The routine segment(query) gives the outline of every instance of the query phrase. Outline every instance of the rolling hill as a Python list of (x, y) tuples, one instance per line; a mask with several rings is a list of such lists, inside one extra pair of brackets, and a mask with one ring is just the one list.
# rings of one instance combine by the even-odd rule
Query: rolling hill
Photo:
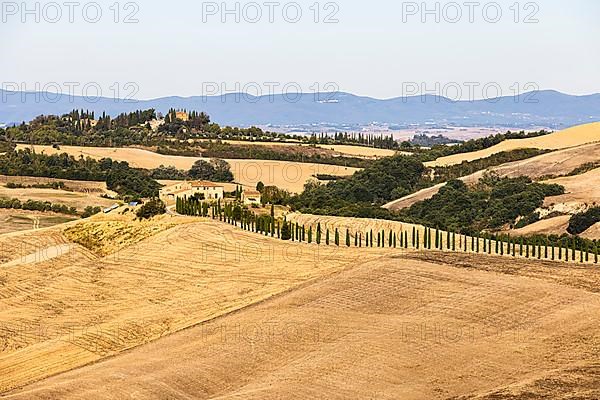
[[(129, 398), (144, 399), (266, 399), (301, 398), (454, 399), (479, 398), (499, 400), (516, 399), (510, 393), (526, 393), (527, 398), (574, 398), (590, 400), (598, 398), (596, 349), (600, 344), (597, 331), (600, 320), (599, 278), (593, 269), (575, 267), (551, 268), (551, 263), (518, 261), (507, 264), (502, 258), (469, 255), (388, 253), (374, 259), (359, 258), (347, 268), (265, 300), (99, 362), (51, 377), (5, 394), (4, 399), (29, 400), (56, 398), (68, 400)], [(169, 284), (174, 283), (175, 272), (146, 268), (146, 277), (151, 282), (162, 272)], [(249, 274), (244, 280), (253, 281), (264, 276)], [(223, 287), (221, 295), (226, 306), (228, 289)], [(95, 340), (103, 345), (111, 343), (98, 335)], [(184, 305), (165, 307), (176, 312)], [(212, 294), (211, 286), (201, 286), (202, 290)], [(263, 270), (270, 278), (280, 275)], [(230, 284), (239, 287), (241, 280)]]
[[(538, 179), (550, 176), (558, 176), (565, 175), (586, 164), (600, 161), (600, 124), (587, 124), (544, 136), (530, 139), (508, 140), (490, 148), (481, 151), (444, 157), (426, 164), (431, 167), (456, 164), (465, 161), (470, 161), (502, 151), (533, 146), (543, 149), (551, 149), (560, 146), (565, 146), (565, 148), (527, 159), (508, 163), (494, 167), (459, 178), (469, 184), (476, 183), (486, 171), (497, 173), (499, 176), (508, 177), (527, 176), (533, 179)], [(445, 184), (439, 184), (387, 203), (384, 208), (395, 210), (406, 208), (417, 202), (431, 198)], [(593, 203), (596, 198), (591, 188), (582, 184), (578, 187), (589, 194), (581, 193), (578, 200)], [(572, 194), (580, 192), (572, 183), (581, 179), (579, 175), (569, 178), (561, 178), (561, 182), (565, 182), (571, 186)], [(595, 178), (587, 183), (595, 184)]]
[[(358, 170), (357, 168), (323, 164), (307, 163), (267, 160), (228, 159), (236, 183), (253, 188), (260, 180), (266, 185), (274, 185), (292, 192), (297, 193), (302, 191), (306, 182), (318, 174), (325, 174), (339, 176), (346, 176), (351, 175)], [(60, 150), (49, 146), (36, 145), (32, 146), (18, 144), (17, 148), (32, 148), (36, 151), (51, 154), (67, 153), (77, 158), (81, 156), (94, 158), (94, 159), (109, 158), (120, 161), (127, 161), (132, 167), (150, 169), (157, 168), (161, 165), (168, 166), (173, 166), (179, 169), (189, 170), (195, 161), (203, 159), (208, 161), (210, 159), (195, 157), (173, 156), (163, 155), (149, 151), (135, 148), (108, 148), (94, 147), (60, 146)]]
[(581, 125), (542, 136), (524, 139), (512, 139), (504, 141), (496, 145), (486, 149), (474, 152), (459, 154), (443, 157), (429, 163), (425, 164), (432, 167), (439, 166), (445, 166), (459, 164), (465, 161), (471, 161), (487, 157), (500, 152), (526, 148), (532, 148), (552, 150), (564, 149), (568, 148), (596, 142), (600, 142), (600, 123), (591, 123), (589, 124)]

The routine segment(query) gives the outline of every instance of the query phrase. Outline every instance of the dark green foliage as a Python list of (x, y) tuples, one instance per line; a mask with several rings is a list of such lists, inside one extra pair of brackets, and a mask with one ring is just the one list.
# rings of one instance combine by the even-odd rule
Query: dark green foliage
[(41, 211), (52, 212), (71, 215), (76, 215), (77, 211), (74, 207), (70, 207), (65, 205), (48, 202), (41, 201), (29, 200), (22, 202), (18, 199), (10, 199), (0, 198), (0, 209), (19, 209), (33, 211)]
[(430, 199), (416, 203), (409, 208), (401, 211), (400, 215), (408, 220), (429, 225), (437, 225), (447, 230), (457, 230), (467, 233), (472, 233), (488, 229), (498, 229), (507, 224), (514, 224), (517, 218), (531, 215), (536, 209), (542, 205), (545, 197), (564, 193), (564, 188), (558, 185), (551, 185), (535, 183), (526, 177), (510, 178), (502, 178), (492, 175), (486, 175), (475, 188), (468, 188), (464, 182), (457, 180), (448, 182), (439, 192)]
[(233, 175), (230, 169), (230, 165), (226, 161), (218, 159), (212, 159), (208, 162), (203, 160), (196, 161), (188, 172), (188, 176), (193, 179), (205, 180), (217, 182), (233, 182)]
[(149, 219), (157, 215), (161, 215), (166, 213), (166, 207), (164, 203), (160, 200), (155, 198), (150, 200), (143, 204), (141, 208), (137, 211), (136, 216), (140, 219)]
[(84, 210), (84, 211), (81, 217), (84, 218), (88, 218), (92, 216), (101, 212), (102, 211), (101, 207), (95, 206), (97, 207), (87, 206)]
[(568, 225), (567, 232), (574, 235), (583, 233), (592, 226), (600, 221), (600, 207), (594, 207), (589, 209), (585, 212), (576, 214), (571, 217)]
[(286, 241), (291, 239), (291, 233), (289, 225), (287, 221), (287, 220), (284, 219), (281, 229), (281, 239)]
[(7, 153), (0, 157), (0, 174), (12, 176), (29, 176), (91, 181), (106, 181), (108, 189), (118, 192), (120, 196), (141, 197), (152, 197), (157, 196), (160, 185), (150, 177), (146, 171), (131, 168), (127, 162), (117, 162), (110, 159), (102, 159), (98, 161), (90, 158), (81, 158), (77, 159), (65, 153), (53, 155), (37, 154), (28, 149)]
[(389, 211), (372, 206), (374, 204), (379, 205), (394, 199), (392, 192), (399, 187), (405, 189), (410, 193), (417, 189), (425, 169), (424, 165), (413, 157), (405, 156), (395, 156), (377, 160), (363, 170), (355, 173), (352, 177), (322, 185), (312, 182), (307, 184), (303, 193), (291, 199), (291, 204), (293, 208), (302, 212), (308, 212), (319, 214), (372, 218), (385, 217), (392, 219)]

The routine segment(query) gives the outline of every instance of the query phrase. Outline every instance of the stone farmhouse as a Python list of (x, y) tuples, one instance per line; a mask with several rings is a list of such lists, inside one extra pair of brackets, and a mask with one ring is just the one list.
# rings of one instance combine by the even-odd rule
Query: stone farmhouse
[(178, 198), (183, 198), (185, 197), (190, 198), (195, 195), (199, 195), (203, 199), (207, 201), (216, 201), (219, 199), (223, 199), (224, 195), (224, 186), (220, 184), (207, 181), (186, 181), (162, 188), (159, 193), (159, 198), (168, 205), (175, 203)]
[(241, 199), (244, 205), (260, 205), (261, 203), (261, 194), (259, 191), (253, 190), (245, 190), (242, 194)]

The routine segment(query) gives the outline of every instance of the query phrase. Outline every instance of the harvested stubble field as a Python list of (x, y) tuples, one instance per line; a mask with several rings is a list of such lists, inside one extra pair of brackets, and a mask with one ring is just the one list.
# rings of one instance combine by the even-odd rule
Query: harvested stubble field
[(95, 194), (99, 195), (106, 194), (116, 195), (115, 192), (108, 190), (105, 182), (71, 180), (41, 177), (21, 176), (14, 176), (0, 175), (0, 185), (4, 186), (8, 183), (17, 183), (26, 186), (31, 185), (56, 183), (63, 182), (66, 190), (76, 192)]
[(565, 187), (565, 194), (563, 195), (550, 197), (545, 200), (547, 204), (555, 203), (573, 204), (571, 203), (592, 205), (600, 202), (600, 167), (579, 175), (570, 176), (553, 179), (547, 181), (544, 183), (553, 183), (561, 185)]
[[(287, 220), (304, 228), (307, 232), (311, 226), (313, 235), (320, 223), (322, 231), (322, 243), (325, 243), (326, 231), (330, 231), (330, 244), (333, 245), (335, 229), (338, 229), (340, 240), (340, 246), (346, 246), (346, 230), (350, 236), (350, 247), (355, 247), (355, 239), (357, 235), (360, 242), (359, 247), (366, 247), (366, 234), (373, 235), (373, 246), (378, 248), (377, 239), (379, 233), (383, 234), (382, 248), (390, 247), (390, 231), (397, 236), (396, 248), (404, 247), (400, 238), (404, 234), (408, 250), (418, 250), (425, 251), (425, 227), (418, 225), (401, 222), (375, 219), (353, 218), (313, 215), (297, 213), (291, 213), (286, 216)], [(512, 258), (536, 258), (543, 260), (597, 265), (593, 248), (588, 249), (588, 253), (577, 251), (573, 255), (572, 248), (568, 252), (564, 249), (554, 248), (554, 254), (551, 246), (546, 247), (539, 242), (537, 246), (531, 245), (523, 245), (521, 250), (518, 238), (513, 237), (510, 245), (506, 240), (502, 241), (488, 240), (449, 232), (439, 230), (439, 249), (446, 252), (459, 253), (470, 253), (494, 255), (499, 255)], [(431, 242), (429, 251), (436, 249), (435, 240), (435, 229), (430, 229)], [(526, 233), (515, 231), (517, 235), (523, 235), (531, 232)], [(415, 235), (413, 239), (413, 227)]]
[[(94, 252), (72, 242), (58, 228), (37, 232), (0, 236), (4, 264), (0, 266), (0, 393), (119, 353), (169, 334), (262, 301), (312, 281), (355, 265), (358, 260), (373, 260), (382, 256), (381, 251), (342, 250), (334, 248), (323, 249), (298, 243), (288, 243), (246, 232), (228, 225), (210, 220), (166, 216), (159, 222), (167, 228), (157, 233), (146, 230), (136, 230), (140, 235), (155, 234), (140, 241), (119, 241), (123, 248), (106, 256), (92, 246)], [(95, 236), (98, 232), (98, 222), (110, 220), (109, 216), (102, 216), (86, 222)], [(126, 225), (120, 232), (122, 240), (137, 239)], [(59, 251), (51, 258), (41, 256), (50, 250), (63, 249), (69, 245), (63, 255)], [(116, 232), (111, 224), (107, 231)], [(176, 225), (169, 229), (168, 223)]]
[(496, 145), (486, 149), (478, 151), (442, 157), (434, 161), (427, 163), (428, 166), (445, 166), (459, 164), (465, 161), (471, 161), (488, 157), (494, 154), (506, 151), (525, 148), (532, 148), (554, 150), (565, 149), (591, 143), (600, 142), (600, 122), (581, 125), (550, 134), (533, 138), (521, 139), (512, 139), (504, 141)]
[[(350, 267), (234, 313), (230, 313), (95, 364), (52, 377), (6, 394), (7, 399), (261, 399), (440, 399), (596, 399), (600, 397), (600, 383), (597, 350), (600, 345), (600, 276), (596, 269), (522, 260), (509, 263), (504, 258), (442, 253), (386, 252), (374, 260), (364, 248)], [(234, 273), (227, 265), (211, 272), (222, 277)], [(86, 342), (107, 345), (112, 343), (99, 335)], [(57, 354), (38, 355), (38, 363), (58, 358)], [(268, 273), (268, 278), (281, 277), (282, 271)], [(251, 274), (243, 277), (248, 283), (259, 276)], [(295, 269), (295, 263), (288, 263), (282, 270)], [(174, 274), (167, 274), (171, 285)]]
[[(396, 152), (395, 150), (375, 148), (373, 147), (346, 145), (328, 145), (318, 144), (313, 147), (326, 150), (334, 153), (330, 155), (370, 158), (376, 158), (393, 156)], [(269, 147), (279, 147), (286, 146), (294, 148), (309, 148), (314, 146), (312, 145), (290, 142), (250, 142), (246, 141), (224, 140), (223, 142), (233, 145), (257, 145)]]
[[(306, 182), (318, 174), (325, 174), (339, 176), (346, 176), (351, 175), (359, 169), (355, 168), (321, 164), (263, 160), (250, 160), (228, 159), (235, 181), (245, 186), (255, 187), (260, 180), (266, 185), (274, 185), (291, 192), (298, 193), (302, 191)], [(176, 156), (168, 156), (136, 148), (111, 148), (64, 146), (57, 150), (51, 146), (41, 146), (37, 145), (33, 147), (36, 152), (43, 152), (47, 154), (53, 154), (66, 153), (77, 158), (81, 156), (95, 158), (93, 159), (109, 158), (120, 161), (126, 161), (133, 167), (150, 169), (157, 168), (161, 165), (168, 166), (173, 166), (179, 169), (189, 170), (196, 160), (210, 160), (204, 158)], [(18, 145), (17, 148), (31, 148), (32, 146)]]
[(49, 227), (67, 222), (75, 219), (77, 217), (51, 213), (21, 210), (10, 210), (0, 209), (0, 235), (7, 233), (18, 231)]
[(108, 207), (115, 204), (115, 200), (100, 197), (99, 195), (87, 193), (74, 192), (63, 190), (47, 189), (25, 188), (9, 189), (4, 186), (0, 186), (0, 198), (7, 198), (9, 199), (16, 198), (23, 202), (31, 200), (61, 204), (71, 207), (75, 207), (80, 212), (88, 206), (92, 206)]
[[(479, 171), (461, 178), (466, 184), (474, 184), (487, 172), (493, 172), (502, 177), (510, 177), (527, 176), (536, 180), (548, 176), (559, 176), (571, 173), (575, 169), (589, 163), (598, 162), (600, 158), (600, 143), (595, 143), (545, 154), (528, 159), (509, 163)], [(598, 200), (598, 196), (594, 187), (586, 187), (586, 185), (576, 185), (582, 178), (586, 179), (586, 183), (597, 184), (598, 178), (598, 172), (563, 178), (557, 178), (556, 183), (563, 182), (569, 186), (568, 190), (571, 194), (570, 198), (576, 197), (580, 201), (591, 203)], [(393, 201), (385, 205), (385, 209), (398, 210), (409, 207), (417, 202), (428, 199), (435, 195), (445, 183), (442, 183), (419, 191), (415, 193)], [(560, 199), (549, 198), (554, 202), (560, 202)], [(550, 180), (551, 184), (556, 180)]]

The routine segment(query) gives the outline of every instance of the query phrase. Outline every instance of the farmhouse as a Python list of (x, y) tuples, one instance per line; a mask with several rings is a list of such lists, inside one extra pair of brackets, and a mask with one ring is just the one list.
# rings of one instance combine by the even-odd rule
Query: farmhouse
[(186, 122), (189, 120), (189, 116), (187, 112), (183, 111), (176, 111), (175, 114), (176, 118), (182, 120), (180, 121)]
[(261, 194), (259, 191), (251, 190), (245, 190), (242, 194), (242, 201), (244, 205), (260, 205), (261, 203)]
[(167, 204), (172, 204), (179, 198), (187, 197), (188, 198), (198, 195), (201, 199), (211, 201), (211, 200), (215, 201), (224, 197), (224, 187), (220, 184), (207, 181), (194, 181), (190, 182), (186, 181), (170, 186), (165, 187), (159, 191), (159, 198)]

